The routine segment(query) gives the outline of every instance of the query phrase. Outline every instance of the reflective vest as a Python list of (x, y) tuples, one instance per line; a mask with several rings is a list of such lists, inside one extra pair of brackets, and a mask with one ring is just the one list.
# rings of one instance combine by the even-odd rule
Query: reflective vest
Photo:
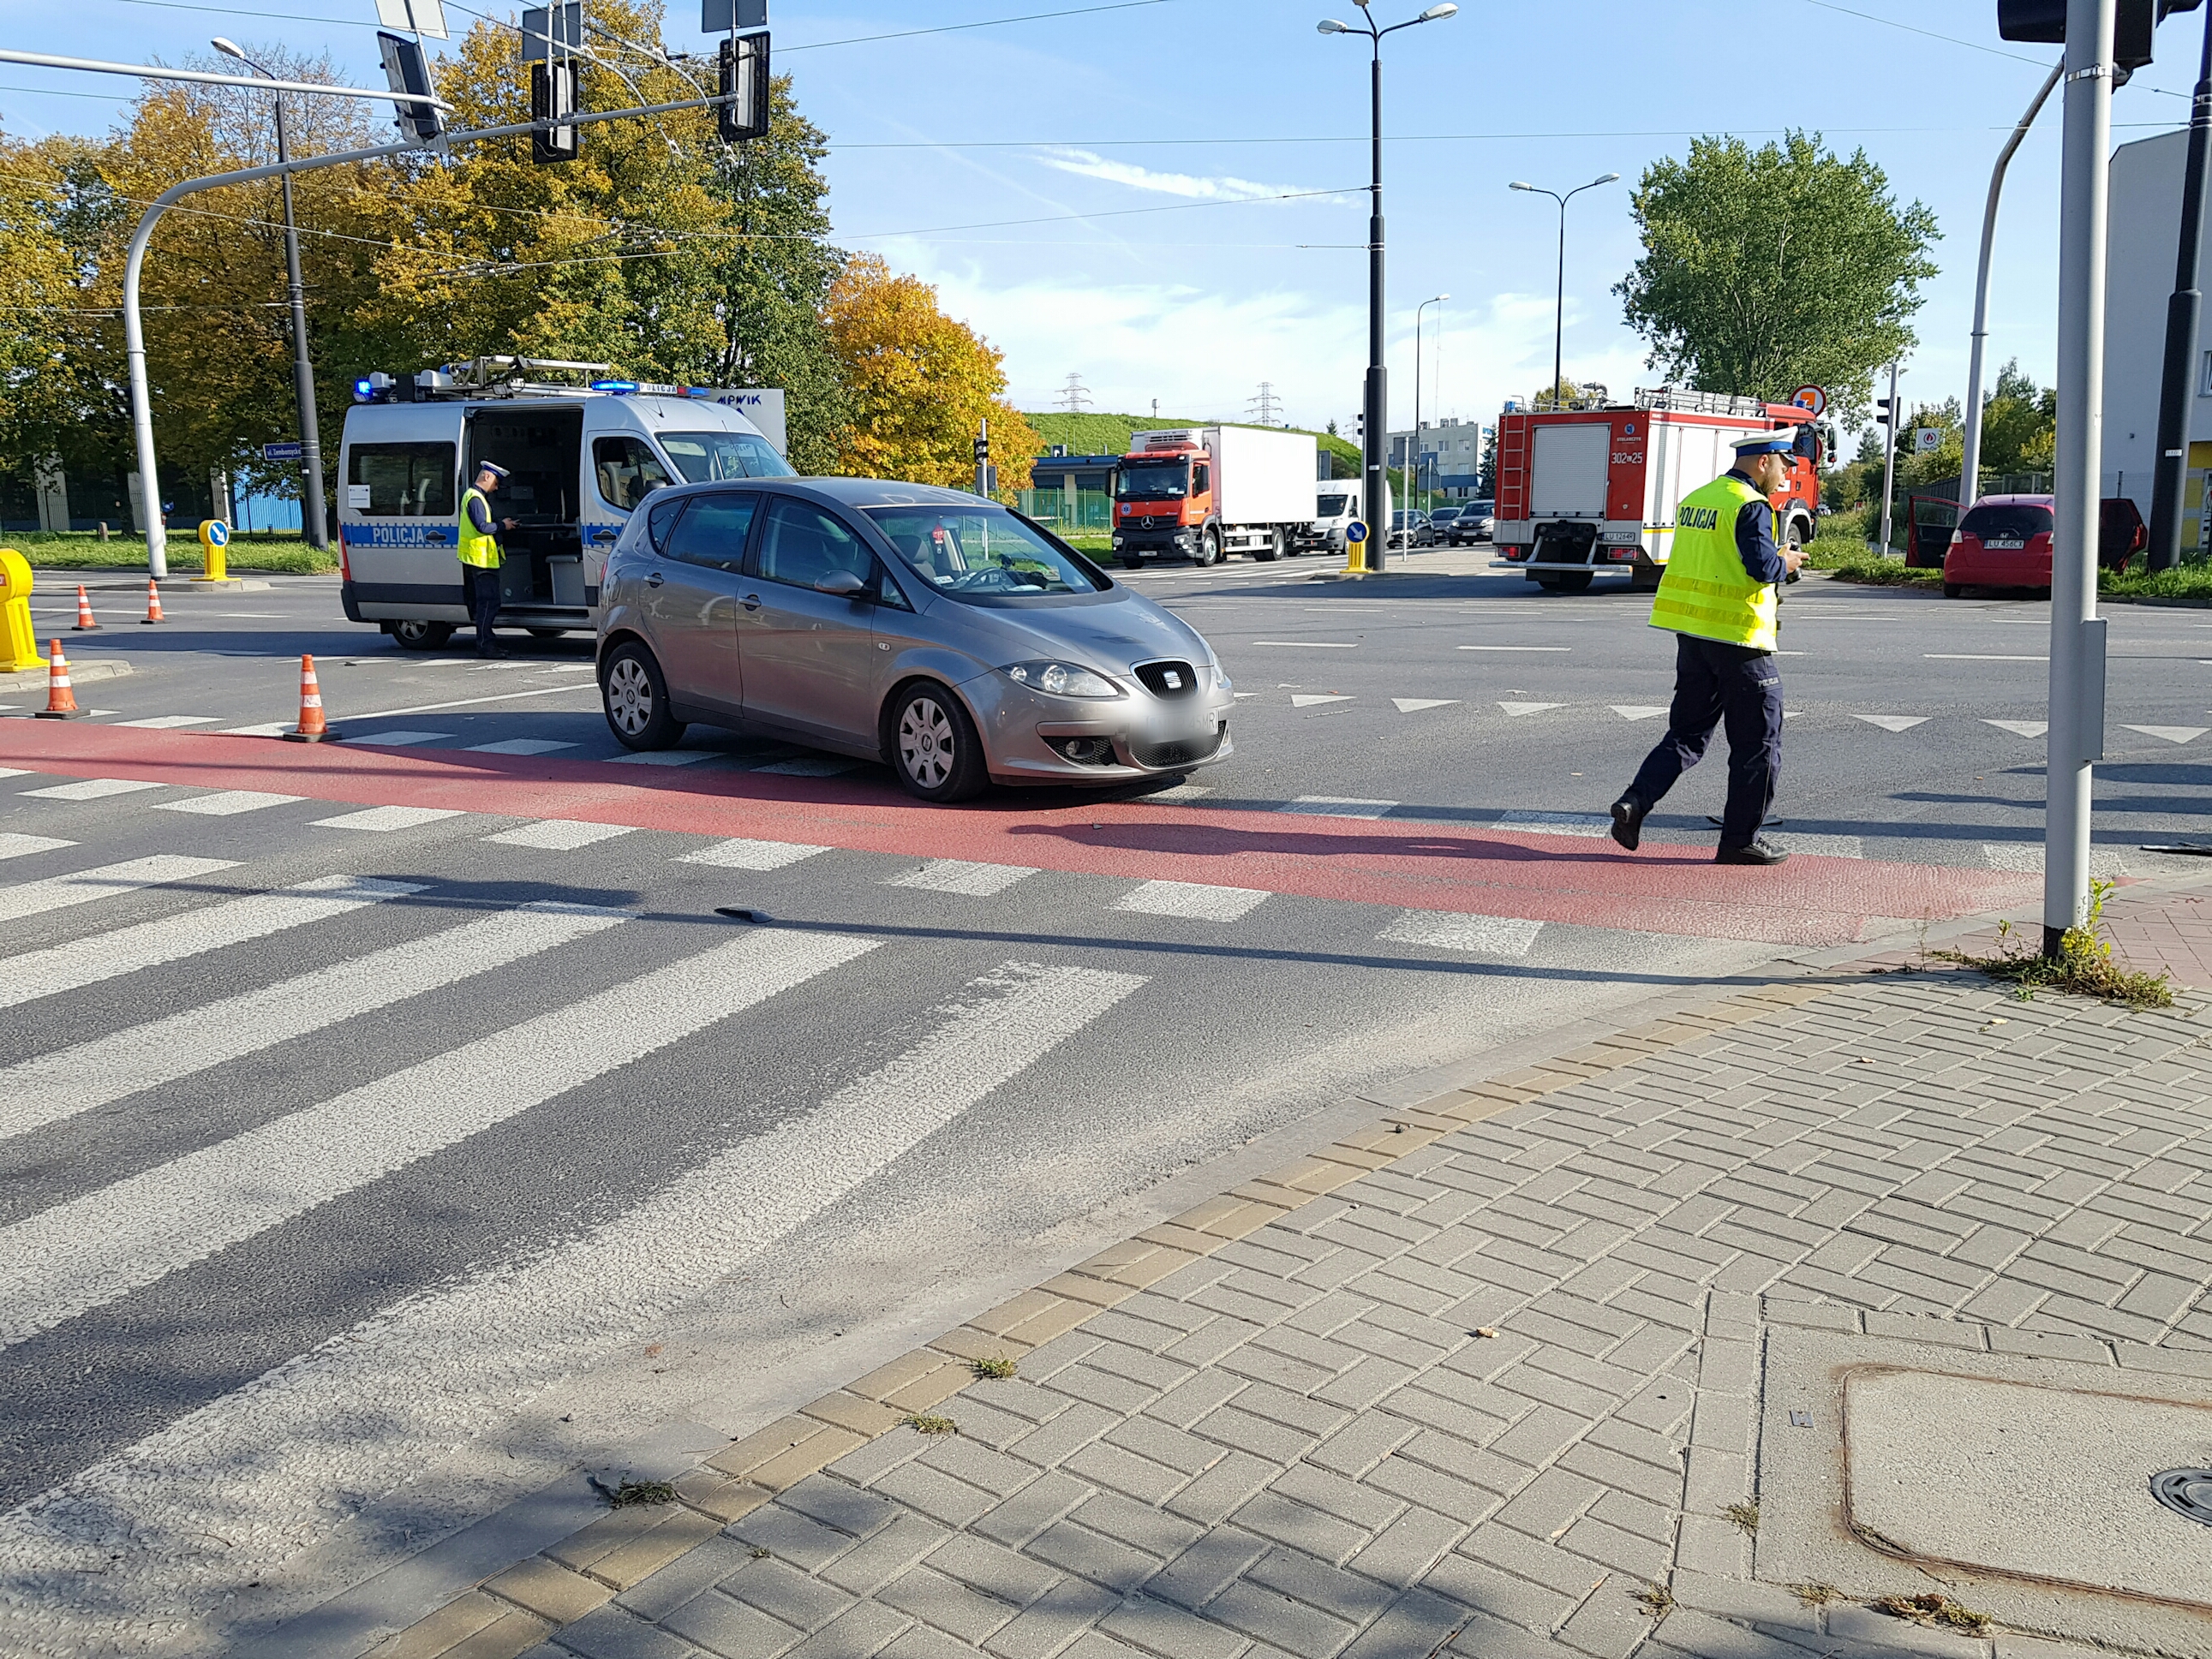
[(1766, 498), (1747, 482), (1726, 474), (1684, 497), (1679, 507), (1671, 550), (1649, 619), (1652, 626), (1695, 636), (1768, 651), (1777, 648), (1778, 597), (1776, 585), (1753, 581), (1744, 566), (1735, 539), (1735, 524), (1742, 506), (1753, 503), (1771, 508)]
[(486, 520), (495, 523), (488, 499), (472, 485), (463, 493), (459, 525), (458, 556), (462, 564), (477, 568), (496, 569), (501, 565), (503, 556), (495, 535), (477, 532), (468, 511), (471, 501), (483, 501)]

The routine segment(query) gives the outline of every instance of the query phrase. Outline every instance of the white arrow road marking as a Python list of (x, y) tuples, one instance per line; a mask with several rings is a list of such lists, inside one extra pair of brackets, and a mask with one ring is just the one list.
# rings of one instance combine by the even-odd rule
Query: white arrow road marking
[(2048, 722), (1987, 719), (1983, 722), (2027, 739), (2041, 738), (2048, 731)]
[(515, 962), (615, 925), (627, 918), (623, 911), (544, 902), (495, 914), (422, 939), (417, 939), (38, 1057), (0, 1070), (0, 1140), (21, 1135), (145, 1090), (169, 1085), (211, 1067)]
[(278, 891), (246, 896), (183, 915), (158, 918), (93, 937), (7, 958), (0, 982), (0, 1007), (13, 1006), (170, 962), (182, 960), (422, 890), (422, 884), (363, 879), (341, 874), (320, 878)]
[(2126, 725), (2124, 729), (2178, 744), (2185, 744), (2202, 735), (2207, 728), (2174, 726)]
[(1462, 701), (1458, 699), (1415, 698), (1395, 698), (1391, 700), (1401, 713), (1418, 712), (1438, 707), (1456, 705)]
[(1335, 694), (1294, 694), (1291, 699), (1293, 708), (1303, 708), (1352, 700), (1349, 696)]
[(1522, 717), (1566, 706), (1555, 702), (1501, 702), (1497, 705), (1510, 717)]
[(1613, 705), (1613, 712), (1631, 721), (1644, 720), (1666, 714), (1668, 711), (1667, 708), (1656, 706), (1632, 706)]
[[(459, 1446), (507, 1420), (546, 1387), (608, 1356), (884, 1170), (1134, 992), (1143, 978), (1092, 969), (1011, 963), (975, 982), (923, 1042), (804, 1117), (731, 1148), (585, 1237), (408, 1298), (93, 1466), (0, 1519), (0, 1650), (113, 1642), (121, 1626), (137, 1642), (219, 1608), (226, 1599)], [(633, 987), (619, 1005), (625, 1020), (648, 1012)], [(447, 1067), (428, 1085), (441, 1095), (459, 1073)]]
[(1855, 714), (1852, 717), (1893, 733), (1899, 733), (1925, 722), (1929, 717), (1911, 717), (1890, 714)]
[(15, 921), (166, 883), (178, 882), (236, 866), (238, 861), (177, 855), (156, 855), (0, 888), (0, 922)]
[[(0, 1229), (0, 1345), (21, 1341), (480, 1133), (868, 951), (874, 941), (766, 931), (700, 954), (483, 1039)], [(595, 932), (623, 919), (621, 914), (569, 908), (566, 920)]]

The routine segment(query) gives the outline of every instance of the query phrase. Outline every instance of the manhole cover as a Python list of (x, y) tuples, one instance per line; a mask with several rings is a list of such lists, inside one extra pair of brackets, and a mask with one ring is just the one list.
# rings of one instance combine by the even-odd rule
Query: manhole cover
[(2184, 1468), (2166, 1470), (2151, 1477), (2150, 1488), (2154, 1498), (2162, 1506), (2186, 1518), (2212, 1527), (2212, 1469)]

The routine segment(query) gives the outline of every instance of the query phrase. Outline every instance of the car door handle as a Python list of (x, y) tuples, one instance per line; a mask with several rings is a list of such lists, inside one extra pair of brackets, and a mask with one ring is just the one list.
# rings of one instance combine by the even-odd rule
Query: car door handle
[(617, 539), (616, 532), (610, 530), (602, 529), (593, 532), (591, 539), (596, 544), (611, 544)]
[(749, 611), (757, 611), (761, 606), (762, 601), (757, 594), (750, 594), (744, 597), (740, 602), (744, 609)]
[(657, 588), (663, 585), (664, 579), (660, 573), (654, 572), (648, 574), (646, 580), (646, 585), (649, 587)]

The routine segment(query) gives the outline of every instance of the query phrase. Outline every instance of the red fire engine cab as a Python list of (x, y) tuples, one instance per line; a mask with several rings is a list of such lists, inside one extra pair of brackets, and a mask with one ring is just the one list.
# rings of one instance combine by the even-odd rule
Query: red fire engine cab
[(1494, 538), (1498, 550), (1547, 591), (1584, 592), (1600, 570), (1626, 573), (1636, 588), (1655, 588), (1668, 556), (1680, 500), (1729, 469), (1732, 441), (1753, 433), (1798, 429), (1790, 481), (1771, 498), (1778, 514), (1778, 541), (1802, 544), (1817, 533), (1820, 466), (1834, 453), (1835, 433), (1818, 422), (1826, 398), (1807, 387), (1792, 404), (1771, 404), (1745, 397), (1663, 388), (1638, 391), (1628, 404), (1607, 404), (1601, 398), (1559, 410), (1507, 411), (1499, 418)]

